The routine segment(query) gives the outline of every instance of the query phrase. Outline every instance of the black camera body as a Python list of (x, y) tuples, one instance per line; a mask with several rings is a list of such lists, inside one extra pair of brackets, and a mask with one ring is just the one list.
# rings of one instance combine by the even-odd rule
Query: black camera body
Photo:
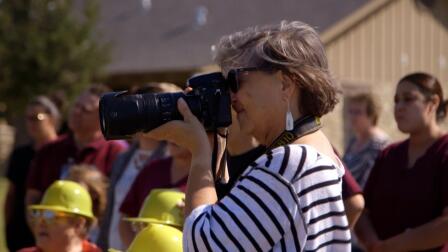
[(182, 98), (185, 100), (193, 114), (201, 121), (207, 131), (214, 130), (221, 127), (228, 127), (231, 123), (231, 103), (229, 90), (224, 77), (221, 72), (217, 72), (196, 76), (191, 78), (187, 81), (187, 85), (193, 89), (189, 93), (178, 92), (174, 93), (140, 94), (130, 95), (127, 91), (106, 93), (101, 97), (99, 108), (101, 129), (104, 136), (107, 140), (118, 139), (126, 139), (131, 137), (138, 132), (147, 132), (163, 124), (172, 120), (182, 120), (182, 116), (177, 109), (177, 99)]

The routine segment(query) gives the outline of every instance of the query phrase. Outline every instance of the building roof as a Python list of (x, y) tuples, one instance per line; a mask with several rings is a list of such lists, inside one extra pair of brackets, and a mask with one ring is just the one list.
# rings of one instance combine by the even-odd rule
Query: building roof
[[(395, 0), (376, 0), (374, 1), (370, 1), (362, 6), (355, 11), (344, 18), (340, 20), (324, 31), (321, 35), (322, 42), (327, 45), (336, 39), (343, 35), (353, 27), (354, 27), (370, 16), (381, 10), (389, 4)], [(415, 0), (414, 3), (419, 8), (424, 8), (428, 11), (433, 15), (435, 19), (447, 28), (448, 28), (448, 1), (444, 0)]]
[(349, 15), (336, 23), (329, 28), (324, 31), (321, 35), (322, 42), (325, 44), (329, 43), (340, 36), (345, 32), (354, 26), (355, 26), (367, 17), (372, 14), (379, 10), (393, 0), (374, 0), (376, 1), (371, 1)]
[(315, 27), (321, 32), (325, 30), (363, 5), (368, 0), (275, 0), (228, 0), (224, 1), (174, 0), (109, 0), (102, 2), (99, 29), (102, 38), (112, 43), (112, 60), (107, 69), (110, 74), (139, 73), (161, 71), (185, 70), (211, 64), (211, 47), (223, 35), (231, 33), (249, 26), (278, 23), (282, 20), (301, 20)]

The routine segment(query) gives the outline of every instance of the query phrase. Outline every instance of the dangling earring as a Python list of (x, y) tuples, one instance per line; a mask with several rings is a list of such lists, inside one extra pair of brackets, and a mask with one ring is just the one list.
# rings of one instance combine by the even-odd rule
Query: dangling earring
[(294, 129), (294, 120), (290, 109), (289, 102), (288, 103), (288, 109), (286, 113), (286, 131), (290, 131)]

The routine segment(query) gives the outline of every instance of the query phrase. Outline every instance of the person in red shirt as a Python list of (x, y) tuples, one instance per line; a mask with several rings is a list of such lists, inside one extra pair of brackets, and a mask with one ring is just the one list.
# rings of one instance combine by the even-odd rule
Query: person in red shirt
[(447, 215), (448, 207), (448, 134), (438, 126), (438, 122), (446, 116), (447, 101), (443, 99), (443, 92), (439, 81), (434, 77), (425, 73), (413, 73), (402, 78), (398, 83), (395, 95), (394, 115), (399, 130), (409, 135), (408, 139), (391, 145), (381, 152), (371, 172), (364, 191), (366, 202), (366, 210), (361, 217), (355, 229), (359, 239), (368, 251), (440, 251), (441, 247), (448, 241), (448, 219)]
[[(78, 251), (82, 252), (100, 252), (103, 250), (100, 250), (97, 246), (85, 240), (84, 241), (83, 240), (80, 248), (83, 249)], [(31, 247), (29, 248), (25, 248), (18, 251), (19, 252), (48, 252), (37, 247)], [(54, 250), (57, 251), (61, 251), (59, 250)]]
[[(176, 188), (181, 191), (185, 192), (191, 160), (191, 155), (189, 151), (172, 143), (167, 143), (168, 151), (171, 157), (153, 161), (146, 165), (138, 175), (134, 181), (120, 208), (120, 210), (122, 217), (137, 217), (141, 207), (142, 207), (145, 199), (153, 188)], [(121, 221), (119, 227), (120, 235), (123, 242), (127, 245), (129, 245), (135, 236), (130, 223)]]
[(39, 201), (43, 192), (47, 189), (50, 184), (56, 180), (66, 178), (69, 173), (69, 168), (74, 164), (79, 164), (83, 163), (95, 165), (101, 171), (106, 175), (109, 175), (112, 164), (118, 154), (124, 151), (127, 147), (122, 142), (105, 140), (100, 129), (99, 116), (99, 100), (101, 95), (109, 90), (104, 85), (95, 85), (83, 92), (76, 100), (69, 113), (68, 124), (72, 133), (62, 136), (57, 140), (41, 148), (33, 160), (27, 180), (26, 205), (32, 204)]

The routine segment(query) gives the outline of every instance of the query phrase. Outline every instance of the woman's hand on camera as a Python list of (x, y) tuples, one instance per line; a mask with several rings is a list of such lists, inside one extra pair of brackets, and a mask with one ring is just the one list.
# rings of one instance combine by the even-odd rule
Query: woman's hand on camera
[(194, 157), (203, 154), (211, 154), (211, 148), (209, 144), (206, 132), (202, 124), (191, 111), (184, 99), (180, 98), (177, 102), (177, 106), (179, 111), (183, 117), (183, 120), (176, 120), (168, 122), (148, 132), (148, 135), (157, 140), (164, 140), (172, 142), (189, 150)]

